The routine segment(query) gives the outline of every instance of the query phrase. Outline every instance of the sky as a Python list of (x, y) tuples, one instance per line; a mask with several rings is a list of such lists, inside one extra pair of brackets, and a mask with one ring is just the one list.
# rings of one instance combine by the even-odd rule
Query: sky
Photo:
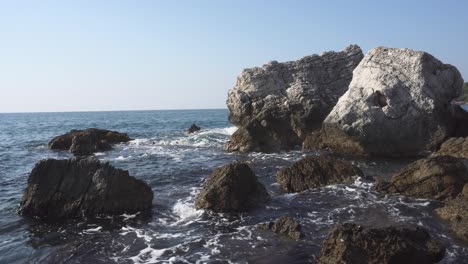
[(304, 56), (331, 50), (339, 51), (350, 44), (358, 44), (365, 52), (374, 47), (381, 46), (422, 50), (430, 53), (442, 61), (456, 66), (464, 78), (468, 81), (468, 1), (431, 1), (358, 1), (313, 1), (241, 0), (143, 1), (105, 1), (46, 1), (0, 0), (0, 112), (43, 112), (226, 108), (227, 90), (235, 85), (236, 77), (243, 69), (262, 65), (271, 60), (284, 61), (295, 60)]

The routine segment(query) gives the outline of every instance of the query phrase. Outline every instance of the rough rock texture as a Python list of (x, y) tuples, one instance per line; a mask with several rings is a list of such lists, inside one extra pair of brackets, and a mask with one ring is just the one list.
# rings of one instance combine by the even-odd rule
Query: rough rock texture
[(318, 264), (356, 263), (383, 264), (418, 263), (418, 264), (435, 263), (439, 262), (444, 257), (445, 249), (440, 243), (431, 238), (428, 232), (419, 227), (392, 227), (369, 229), (355, 224), (346, 223), (333, 228), (323, 242), (321, 252), (316, 262)]
[(114, 131), (92, 128), (84, 130), (72, 130), (65, 134), (53, 138), (48, 144), (49, 149), (68, 150), (76, 156), (85, 156), (93, 154), (94, 152), (110, 150), (111, 148), (111, 144), (130, 141), (130, 139), (126, 133), (121, 133)]
[(141, 211), (147, 212), (151, 210), (153, 195), (151, 188), (144, 182), (128, 175), (128, 171), (114, 168), (108, 163), (101, 163), (97, 158), (75, 158), (67, 160), (48, 159), (37, 162), (29, 177), (27, 187), (23, 195), (18, 212), (22, 215), (53, 219), (87, 216), (94, 216), (98, 214), (112, 214), (133, 213)]
[(188, 130), (186, 131), (189, 133), (193, 133), (198, 131), (202, 129), (201, 128), (195, 124), (192, 124)]
[[(426, 151), (433, 150), (447, 137), (455, 133), (456, 109), (451, 104), (452, 99), (457, 97), (462, 93), (463, 80), (458, 70), (452, 66), (441, 62), (428, 53), (406, 49), (400, 49), (379, 47), (369, 51), (354, 71), (353, 78), (346, 93), (341, 97), (336, 105), (324, 121), (322, 128), (320, 140), (320, 148), (330, 148), (337, 152), (351, 154), (389, 156), (414, 156)], [(314, 148), (312, 144), (304, 148)]]
[(450, 138), (443, 143), (440, 148), (437, 152), (436, 154), (439, 155), (448, 155), (461, 158), (468, 158), (468, 138), (457, 138), (453, 137), (455, 138)]
[(323, 120), (346, 90), (352, 78), (352, 72), (361, 60), (363, 56), (361, 49), (357, 45), (352, 45), (339, 52), (326, 52), (320, 55), (307, 56), (297, 61), (281, 63), (274, 61), (268, 63), (260, 67), (246, 69), (238, 76), (236, 86), (229, 90), (227, 102), (229, 120), (238, 127), (244, 128), (236, 131), (225, 149), (229, 151), (255, 151), (270, 152), (290, 149), (300, 145), (306, 134), (320, 127)]
[(258, 182), (257, 178), (250, 168), (246, 163), (238, 162), (233, 163), (217, 168), (205, 181), (202, 189), (195, 202), (195, 206), (200, 209), (206, 209), (221, 213), (238, 212), (246, 211), (261, 202), (267, 200), (269, 196), (264, 186)]
[(287, 236), (295, 240), (299, 240), (304, 236), (301, 230), (302, 229), (300, 224), (294, 218), (287, 216), (282, 216), (273, 222), (272, 222), (261, 224), (260, 223), (259, 228), (269, 230), (277, 234)]
[(405, 167), (392, 176), (390, 180), (378, 183), (375, 187), (378, 191), (391, 194), (400, 194), (411, 197), (432, 199), (441, 201), (454, 198), (462, 191), (464, 186), (468, 181), (468, 171), (464, 164), (456, 158), (448, 156), (438, 156), (419, 160)]
[(333, 184), (345, 183), (352, 181), (352, 177), (357, 175), (362, 176), (363, 174), (360, 169), (347, 162), (335, 158), (329, 155), (322, 155), (320, 156), (308, 156), (293, 164), (292, 166), (283, 168), (278, 171), (276, 177), (279, 184), (284, 191), (289, 192), (299, 192), (318, 187)]
[(464, 188), (461, 194), (455, 199), (449, 201), (442, 207), (435, 210), (438, 215), (443, 219), (447, 221), (451, 227), (452, 231), (460, 238), (468, 242), (468, 184), (465, 184)]

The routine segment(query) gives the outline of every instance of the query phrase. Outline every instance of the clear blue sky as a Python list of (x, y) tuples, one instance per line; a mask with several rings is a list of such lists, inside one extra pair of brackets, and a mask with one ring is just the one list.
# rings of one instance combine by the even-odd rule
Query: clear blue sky
[(235, 78), (243, 68), (258, 66), (271, 60), (285, 61), (328, 50), (340, 50), (349, 44), (359, 44), (364, 51), (376, 46), (405, 47), (429, 52), (444, 62), (456, 65), (466, 80), (468, 76), (468, 1), (359, 1), (253, 1), (93, 1), (20, 1), (0, 0), (0, 112), (73, 111), (160, 109), (224, 108), (228, 89), (235, 85)]

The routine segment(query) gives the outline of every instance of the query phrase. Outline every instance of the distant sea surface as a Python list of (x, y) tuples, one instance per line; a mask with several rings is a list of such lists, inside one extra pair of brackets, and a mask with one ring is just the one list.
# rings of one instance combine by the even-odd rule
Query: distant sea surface
[[(296, 194), (285, 194), (280, 191), (275, 179), (276, 171), (281, 167), (290, 165), (304, 156), (321, 154), (317, 152), (304, 153), (299, 150), (275, 154), (252, 153), (243, 155), (223, 153), (223, 145), (236, 128), (227, 121), (227, 110), (181, 110), (177, 111), (146, 111), (0, 114), (0, 263), (313, 263), (313, 257), (319, 254), (321, 242), (333, 225), (346, 222), (353, 222), (368, 226), (378, 226), (412, 224), (422, 226), (445, 245), (447, 250), (443, 263), (467, 263), (468, 257), (467, 247), (451, 237), (448, 226), (436, 218), (433, 212), (434, 204), (427, 200), (381, 195), (372, 191), (372, 183), (367, 183), (358, 178), (353, 184), (329, 186)], [(83, 129), (91, 127), (109, 129), (127, 133), (133, 140), (127, 143), (115, 145), (113, 150), (95, 154), (99, 159), (109, 162), (116, 167), (128, 170), (130, 174), (147, 182), (155, 193), (151, 218), (141, 218), (137, 215), (126, 215), (79, 220), (71, 220), (58, 224), (47, 224), (37, 220), (20, 217), (16, 213), (28, 176), (36, 161), (47, 158), (66, 159), (72, 155), (64, 151), (52, 151), (47, 149), (47, 141), (72, 129)], [(272, 196), (271, 201), (247, 213), (235, 215), (215, 214), (195, 209), (193, 203), (203, 180), (217, 167), (235, 160), (246, 160)], [(301, 241), (293, 241), (256, 228), (258, 224), (286, 214), (296, 217), (304, 227), (305, 239)], [(396, 170), (412, 162), (412, 160), (361, 159), (352, 157), (342, 157), (358, 165), (367, 175), (388, 177)], [(186, 129), (193, 123), (198, 124), (203, 130), (194, 134), (186, 134)]]

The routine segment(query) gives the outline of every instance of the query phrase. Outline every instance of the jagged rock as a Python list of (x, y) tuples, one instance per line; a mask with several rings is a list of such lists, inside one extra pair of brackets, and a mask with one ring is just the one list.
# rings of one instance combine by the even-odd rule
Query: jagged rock
[(363, 57), (361, 49), (357, 45), (352, 45), (339, 52), (326, 52), (320, 55), (307, 56), (299, 60), (282, 63), (274, 61), (259, 67), (244, 70), (237, 78), (236, 86), (229, 90), (227, 102), (229, 120), (237, 126), (243, 128), (236, 131), (225, 149), (229, 151), (249, 151), (253, 150), (267, 152), (291, 149), (301, 144), (305, 136), (311, 131), (320, 127), (323, 120), (346, 90), (352, 78), (352, 72)]
[(277, 181), (283, 190), (287, 192), (299, 192), (318, 187), (334, 184), (347, 183), (351, 182), (353, 176), (362, 176), (363, 174), (360, 169), (347, 162), (335, 158), (329, 155), (323, 155), (319, 156), (308, 156), (293, 164), (292, 166), (283, 168), (278, 171), (276, 177)]
[(76, 156), (85, 156), (92, 155), (94, 152), (110, 150), (112, 144), (131, 141), (126, 133), (121, 133), (114, 131), (92, 128), (84, 130), (72, 130), (65, 134), (53, 138), (48, 144), (49, 149), (64, 150), (68, 150)]
[(445, 252), (445, 248), (437, 241), (431, 238), (427, 231), (419, 227), (403, 227), (367, 228), (354, 224), (346, 223), (333, 228), (323, 242), (321, 252), (315, 263), (320, 264), (353, 263), (385, 264), (414, 263), (423, 264), (436, 263), (443, 259)]
[(436, 154), (439, 155), (448, 155), (461, 158), (468, 158), (468, 138), (457, 138), (453, 137), (455, 138), (450, 138), (443, 143), (440, 148), (437, 152)]
[(376, 184), (375, 189), (380, 192), (392, 194), (398, 194), (418, 198), (432, 199), (441, 201), (454, 198), (462, 191), (463, 187), (468, 181), (468, 171), (464, 164), (456, 158), (448, 156), (439, 156), (425, 159), (421, 159), (403, 168), (392, 176), (389, 181), (383, 181)]
[(259, 228), (269, 230), (277, 234), (287, 236), (295, 240), (299, 240), (304, 236), (301, 229), (302, 229), (301, 225), (294, 218), (287, 216), (281, 216), (281, 217), (277, 219), (273, 222), (265, 223), (259, 225)]
[[(330, 148), (336, 152), (350, 154), (388, 156), (393, 157), (418, 155), (422, 152), (433, 150), (447, 137), (454, 133), (456, 120), (455, 115), (457, 110), (450, 104), (452, 100), (462, 93), (463, 80), (458, 70), (452, 66), (441, 62), (428, 53), (406, 49), (400, 49), (379, 47), (369, 51), (354, 71), (353, 78), (347, 91), (340, 99), (323, 123), (319, 144), (320, 148)], [(304, 148), (314, 148), (318, 144), (312, 144)]]
[(201, 128), (195, 124), (192, 124), (188, 130), (186, 131), (189, 133), (193, 133), (198, 131), (202, 129)]
[(152, 204), (153, 193), (150, 187), (144, 182), (128, 175), (128, 171), (114, 168), (108, 162), (102, 163), (97, 159), (92, 157), (86, 158), (81, 157), (65, 160), (48, 159), (37, 162), (28, 179), (28, 184), (21, 201), (18, 213), (22, 215), (51, 219), (70, 218), (86, 216), (94, 216), (100, 214), (115, 214), (143, 212), (150, 212)]
[(468, 184), (465, 184), (462, 193), (456, 198), (452, 200), (446, 202), (444, 206), (439, 208), (435, 209), (436, 213), (443, 219), (447, 221), (451, 227), (452, 231), (460, 238), (468, 242)]
[(206, 209), (221, 213), (238, 212), (246, 211), (257, 204), (265, 201), (269, 196), (264, 186), (260, 183), (255, 175), (247, 164), (242, 162), (233, 162), (233, 163), (217, 168), (205, 181), (202, 189), (195, 201), (195, 206), (199, 209)]

